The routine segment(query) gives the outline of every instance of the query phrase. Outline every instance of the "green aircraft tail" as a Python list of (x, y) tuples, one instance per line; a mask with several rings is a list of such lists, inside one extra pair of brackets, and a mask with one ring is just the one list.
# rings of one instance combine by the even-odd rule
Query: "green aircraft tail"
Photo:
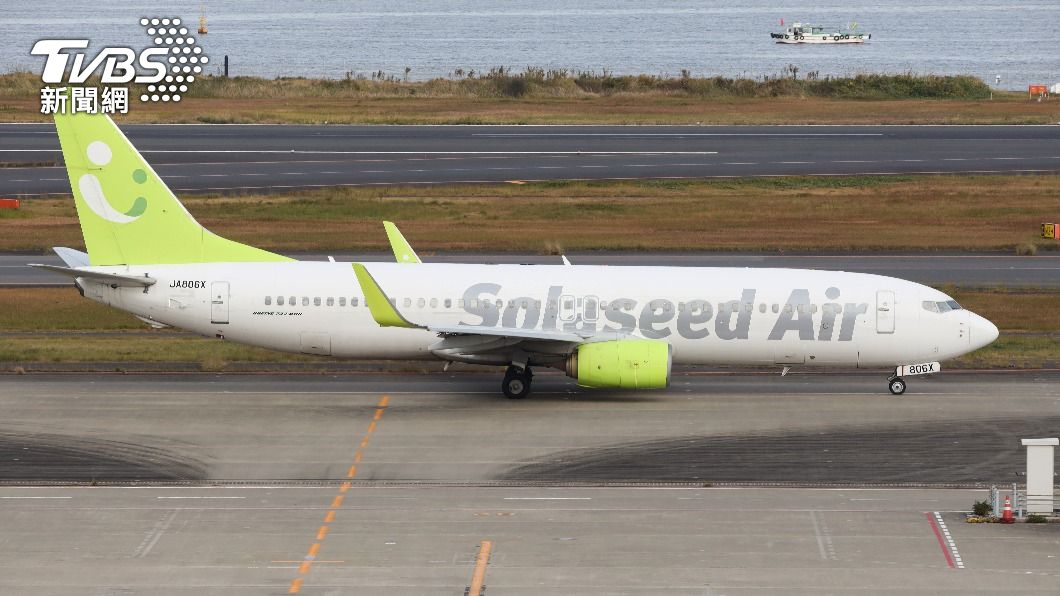
[(101, 114), (55, 115), (55, 122), (87, 251), (91, 265), (150, 264), (179, 264), (183, 263), (287, 261), (291, 259), (214, 235), (196, 221), (108, 116)]

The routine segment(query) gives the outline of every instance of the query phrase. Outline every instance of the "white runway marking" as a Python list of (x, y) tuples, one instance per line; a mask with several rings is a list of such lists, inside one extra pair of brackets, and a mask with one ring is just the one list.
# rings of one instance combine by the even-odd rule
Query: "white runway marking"
[(31, 500), (29, 499), (39, 500), (62, 499), (73, 499), (69, 496), (0, 496), (0, 499), (8, 499), (13, 500), (20, 499), (24, 499)]
[(247, 498), (244, 496), (157, 496), (154, 498)]
[(957, 569), (963, 569), (964, 565), (954, 540), (949, 531), (941, 515), (941, 513), (937, 511), (933, 513), (940, 530), (941, 530), (943, 534), (948, 547), (953, 557), (954, 562)]
[(822, 560), (836, 560), (837, 558), (830, 532), (823, 518), (817, 510), (811, 510), (810, 515), (814, 530), (820, 554)]
[(472, 136), (497, 138), (498, 137), (650, 137), (672, 138), (691, 137), (879, 137), (885, 135), (881, 133), (473, 133)]
[(593, 499), (589, 497), (504, 497), (503, 500), (519, 500), (542, 501), (561, 501), (582, 500), (587, 501)]

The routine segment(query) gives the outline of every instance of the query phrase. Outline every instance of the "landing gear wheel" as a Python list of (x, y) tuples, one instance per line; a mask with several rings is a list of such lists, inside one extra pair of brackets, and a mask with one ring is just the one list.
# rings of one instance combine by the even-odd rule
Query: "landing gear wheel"
[(890, 392), (895, 395), (901, 395), (905, 392), (906, 388), (906, 383), (901, 377), (895, 377), (891, 379), (890, 378), (888, 387)]
[(530, 393), (532, 378), (532, 374), (529, 368), (521, 370), (515, 367), (509, 367), (506, 372), (502, 384), (502, 390), (505, 396), (511, 399), (523, 399)]

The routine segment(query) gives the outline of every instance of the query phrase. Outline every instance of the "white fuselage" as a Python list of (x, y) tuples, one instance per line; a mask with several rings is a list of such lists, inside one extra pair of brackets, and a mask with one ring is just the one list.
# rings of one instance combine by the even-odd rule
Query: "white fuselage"
[[(993, 341), (997, 332), (991, 323), (969, 311), (929, 312), (922, 303), (949, 300), (943, 293), (923, 285), (894, 278), (858, 273), (785, 269), (366, 263), (367, 268), (404, 317), (413, 323), (436, 326), (473, 325), (545, 330), (595, 331), (597, 336), (640, 337), (665, 340), (672, 345), (675, 364), (807, 365), (851, 367), (885, 367), (957, 357)], [(147, 288), (111, 287), (81, 278), (85, 296), (155, 322), (237, 342), (284, 351), (369, 359), (434, 359), (430, 346), (439, 343), (438, 335), (426, 330), (379, 326), (370, 314), (350, 263), (294, 262), (92, 267), (99, 271), (155, 278), (157, 283)]]

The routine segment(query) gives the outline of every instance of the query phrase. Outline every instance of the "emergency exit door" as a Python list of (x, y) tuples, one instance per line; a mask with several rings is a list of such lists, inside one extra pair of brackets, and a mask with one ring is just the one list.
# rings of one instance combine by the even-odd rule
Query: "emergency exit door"
[(212, 282), (211, 287), (211, 322), (215, 324), (229, 324), (229, 282)]
[(895, 316), (894, 291), (877, 291), (877, 306), (876, 310), (877, 314), (877, 332), (883, 334), (893, 333), (895, 329)]

